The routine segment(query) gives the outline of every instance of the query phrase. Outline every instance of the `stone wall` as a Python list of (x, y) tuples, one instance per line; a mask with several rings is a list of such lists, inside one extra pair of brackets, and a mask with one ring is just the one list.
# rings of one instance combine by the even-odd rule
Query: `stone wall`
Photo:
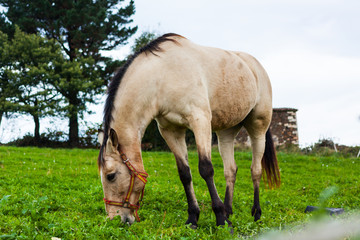
[[(273, 108), (273, 114), (272, 121), (270, 126), (270, 130), (272, 134), (275, 146), (287, 144), (294, 144), (298, 145), (299, 143), (297, 125), (297, 120), (296, 115), (297, 109), (291, 108)], [(243, 127), (242, 129), (236, 138), (236, 142), (239, 144), (243, 144), (246, 146), (250, 146), (250, 140), (246, 131)]]

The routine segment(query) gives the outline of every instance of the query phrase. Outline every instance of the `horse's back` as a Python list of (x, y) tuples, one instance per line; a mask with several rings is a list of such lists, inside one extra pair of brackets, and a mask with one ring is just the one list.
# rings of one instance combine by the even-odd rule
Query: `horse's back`
[[(159, 54), (159, 58), (153, 57), (156, 65), (161, 73), (158, 77), (160, 83), (158, 96), (161, 109), (165, 114), (172, 117), (171, 121), (180, 122), (186, 125), (186, 120), (180, 121), (181, 118), (191, 113), (194, 109), (206, 111), (210, 114), (212, 129), (217, 130), (231, 127), (236, 125), (243, 121), (252, 109), (258, 105), (259, 101), (266, 100), (271, 102), (271, 87), (267, 76), (262, 67), (255, 58), (245, 53), (228, 51), (216, 48), (206, 47), (195, 44), (184, 38), (176, 38), (178, 45), (171, 42), (164, 43), (162, 47), (163, 51)], [(270, 96), (266, 97), (262, 96), (264, 92), (270, 93)]]

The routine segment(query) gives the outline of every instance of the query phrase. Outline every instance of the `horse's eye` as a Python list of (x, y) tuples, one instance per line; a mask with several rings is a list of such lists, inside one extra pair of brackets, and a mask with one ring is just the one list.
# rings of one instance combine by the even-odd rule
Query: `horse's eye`
[(112, 174), (107, 174), (106, 177), (108, 181), (113, 181), (115, 178), (116, 173), (110, 173)]

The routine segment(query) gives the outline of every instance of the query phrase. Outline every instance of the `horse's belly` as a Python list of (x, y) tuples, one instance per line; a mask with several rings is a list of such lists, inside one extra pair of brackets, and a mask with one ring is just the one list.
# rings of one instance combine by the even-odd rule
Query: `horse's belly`
[(216, 91), (210, 100), (210, 106), (212, 114), (212, 127), (213, 131), (215, 131), (232, 127), (242, 122), (254, 107), (256, 104), (257, 94), (256, 85), (249, 83), (246, 85), (239, 85), (230, 87), (226, 89)]
[(229, 106), (226, 108), (216, 109), (212, 111), (212, 120), (211, 122), (212, 126), (212, 130), (215, 131), (232, 127), (237, 125), (243, 121), (249, 113), (250, 112), (252, 108), (243, 106), (236, 106), (232, 105), (234, 106)]

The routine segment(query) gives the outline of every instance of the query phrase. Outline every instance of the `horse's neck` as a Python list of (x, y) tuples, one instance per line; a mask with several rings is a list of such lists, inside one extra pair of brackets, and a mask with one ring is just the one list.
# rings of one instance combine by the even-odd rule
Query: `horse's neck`
[[(112, 124), (120, 130), (123, 129), (124, 131), (124, 137), (139, 138), (139, 144), (141, 143), (141, 139), (147, 127), (151, 121), (157, 115), (158, 111), (156, 102), (156, 98), (157, 97), (147, 91), (138, 92), (140, 87), (135, 84), (126, 84), (126, 86), (118, 90), (117, 96), (115, 102), (113, 113), (113, 120)], [(147, 84), (146, 81), (143, 85)]]
[(147, 127), (151, 121), (154, 117), (154, 110), (151, 110), (149, 106), (138, 104), (135, 100), (128, 102), (124, 99), (120, 99), (119, 102), (122, 103), (115, 107), (113, 114), (113, 119), (111, 126), (117, 132), (121, 149), (126, 155), (137, 170), (142, 171), (144, 170), (143, 163), (141, 155), (141, 141), (144, 133)]
[(114, 128), (118, 136), (119, 146), (120, 153), (126, 155), (121, 158), (124, 160), (129, 159), (130, 163), (139, 171), (144, 171), (144, 168), (141, 153), (141, 140), (138, 134), (130, 128), (119, 128), (114, 126)]
[(134, 144), (126, 146), (121, 146), (121, 152), (124, 153), (129, 160), (131, 164), (135, 167), (135, 169), (141, 172), (145, 172), (145, 171), (141, 154), (141, 144), (135, 143)]
[(116, 129), (118, 133), (118, 137), (124, 141), (123, 144), (130, 145), (134, 144), (134, 142), (141, 144), (141, 140), (146, 129), (149, 124), (154, 117), (155, 116), (144, 109), (139, 109), (133, 108), (128, 111), (114, 111), (117, 113), (113, 117), (113, 121), (111, 124), (112, 128)]

